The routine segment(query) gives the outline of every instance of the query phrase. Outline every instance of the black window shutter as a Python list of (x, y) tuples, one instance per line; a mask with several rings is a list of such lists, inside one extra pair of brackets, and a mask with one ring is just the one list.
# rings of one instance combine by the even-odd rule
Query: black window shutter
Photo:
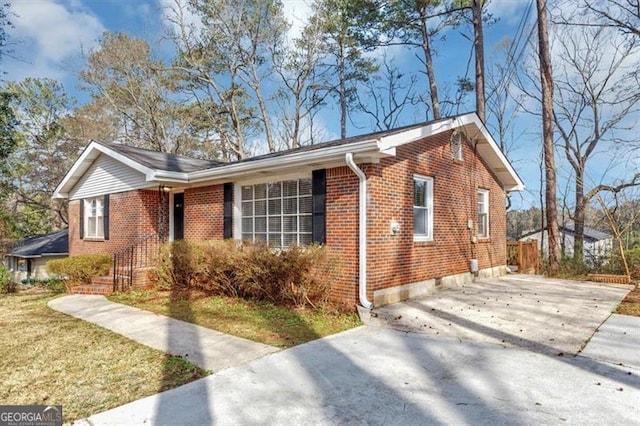
[(223, 238), (228, 239), (233, 237), (232, 229), (233, 207), (233, 183), (224, 183), (224, 209), (223, 216), (224, 214), (223, 225)]
[(104, 234), (104, 238), (105, 240), (109, 240), (109, 194), (105, 194), (107, 195), (104, 195), (103, 206), (103, 216)]
[(313, 231), (312, 236), (312, 242), (319, 244), (324, 244), (326, 241), (326, 169), (312, 171), (312, 227)]
[(80, 199), (79, 202), (79, 222), (78, 226), (79, 232), (79, 238), (82, 239), (84, 238), (84, 203), (85, 203), (84, 199)]

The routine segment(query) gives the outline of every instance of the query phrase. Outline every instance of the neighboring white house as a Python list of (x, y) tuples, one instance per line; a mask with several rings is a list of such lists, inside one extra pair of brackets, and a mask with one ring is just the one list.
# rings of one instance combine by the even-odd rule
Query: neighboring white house
[(30, 279), (41, 280), (49, 277), (46, 268), (46, 263), (50, 260), (68, 257), (68, 230), (66, 229), (55, 233), (45, 235), (30, 237), (23, 240), (9, 251), (5, 256), (4, 263), (11, 274), (13, 281), (17, 283), (24, 279)]
[[(608, 256), (612, 249), (614, 241), (612, 235), (607, 233), (586, 227), (584, 229), (584, 241), (583, 250), (585, 262), (592, 265), (597, 265), (602, 263)], [(561, 251), (564, 257), (572, 257), (574, 253), (574, 234), (575, 232), (573, 224), (567, 224), (559, 226)], [(537, 240), (539, 248), (544, 255), (548, 252), (548, 233), (546, 228), (543, 230), (538, 230), (527, 233), (518, 239), (521, 241)]]

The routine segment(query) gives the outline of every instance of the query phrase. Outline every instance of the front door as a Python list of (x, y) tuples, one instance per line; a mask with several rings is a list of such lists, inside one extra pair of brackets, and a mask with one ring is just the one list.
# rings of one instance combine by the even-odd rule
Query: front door
[(173, 193), (173, 240), (180, 240), (184, 238), (184, 193)]

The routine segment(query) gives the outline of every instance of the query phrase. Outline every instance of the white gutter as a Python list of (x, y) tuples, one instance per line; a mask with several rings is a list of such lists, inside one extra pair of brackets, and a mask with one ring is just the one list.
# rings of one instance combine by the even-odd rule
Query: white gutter
[(238, 176), (245, 176), (246, 173), (258, 173), (273, 170), (277, 170), (281, 172), (285, 169), (290, 168), (294, 168), (318, 162), (327, 161), (332, 161), (341, 162), (344, 154), (348, 152), (356, 152), (362, 155), (369, 155), (380, 158), (391, 154), (385, 153), (380, 153), (377, 139), (367, 140), (343, 145), (326, 147), (313, 150), (255, 160), (243, 161), (199, 171), (192, 172), (188, 174), (188, 179), (189, 183), (195, 183), (219, 178), (228, 180)]
[(369, 309), (373, 307), (372, 303), (367, 299), (367, 275), (366, 277), (367, 256), (367, 179), (364, 173), (355, 163), (353, 159), (353, 153), (350, 152), (345, 154), (345, 160), (350, 169), (359, 177), (359, 256), (359, 299), (360, 303), (364, 308)]

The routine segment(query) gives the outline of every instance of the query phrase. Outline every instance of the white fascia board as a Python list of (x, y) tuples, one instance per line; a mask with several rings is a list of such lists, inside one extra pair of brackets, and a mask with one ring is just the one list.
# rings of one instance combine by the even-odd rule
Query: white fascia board
[(495, 155), (502, 164), (502, 165), (513, 181), (513, 184), (505, 187), (505, 191), (521, 191), (525, 189), (524, 184), (511, 164), (491, 136), (486, 127), (475, 113), (473, 113), (460, 117), (465, 119), (464, 125), (473, 124), (480, 133), (491, 149), (493, 155)]
[(189, 179), (188, 173), (179, 172), (175, 172), (160, 170), (151, 170), (151, 173), (145, 174), (146, 181), (152, 182), (175, 183), (187, 183)]
[(68, 198), (70, 189), (77, 183), (80, 177), (88, 168), (99, 155), (96, 151), (97, 144), (95, 142), (91, 142), (83, 151), (81, 154), (59, 184), (54, 191), (52, 198), (57, 199), (61, 199)]
[(236, 177), (249, 173), (257, 173), (269, 171), (282, 171), (315, 163), (344, 160), (344, 155), (349, 152), (356, 154), (367, 154), (371, 158), (378, 158), (396, 154), (394, 150), (383, 152), (380, 148), (378, 138), (360, 142), (318, 149), (311, 151), (297, 152), (280, 156), (267, 158), (260, 160), (242, 162), (200, 171), (189, 173), (189, 182), (194, 183), (217, 179), (226, 179), (231, 180)]

